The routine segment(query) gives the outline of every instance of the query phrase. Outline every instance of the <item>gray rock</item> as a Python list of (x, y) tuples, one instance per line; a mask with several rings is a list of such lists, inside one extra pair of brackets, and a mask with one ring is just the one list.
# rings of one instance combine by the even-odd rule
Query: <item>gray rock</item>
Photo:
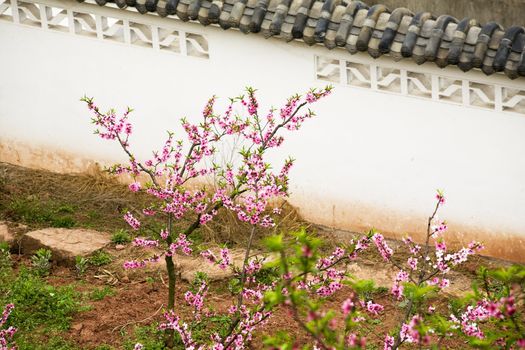
[(69, 265), (74, 264), (76, 255), (85, 257), (90, 255), (96, 251), (102, 249), (110, 243), (109, 234), (99, 232), (94, 230), (78, 229), (50, 228), (30, 232), (25, 235), (22, 240), (22, 249), (25, 254), (31, 254), (40, 248), (45, 248), (52, 251), (52, 260)]

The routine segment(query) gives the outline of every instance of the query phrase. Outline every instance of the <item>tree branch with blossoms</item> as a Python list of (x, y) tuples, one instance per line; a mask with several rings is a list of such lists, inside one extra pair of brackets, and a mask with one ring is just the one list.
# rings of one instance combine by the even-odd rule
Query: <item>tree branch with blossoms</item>
[[(355, 261), (360, 253), (367, 249), (371, 244), (372, 231), (358, 239), (352, 239), (349, 244), (336, 247), (331, 255), (323, 257), (320, 253), (321, 240), (303, 231), (294, 233), (294, 239), (291, 244), (286, 244), (281, 236), (275, 236), (267, 239), (267, 245), (270, 250), (280, 253), (279, 264), (283, 275), (281, 280), (275, 288), (265, 294), (265, 300), (270, 306), (281, 305), (288, 309), (296, 323), (309, 335), (312, 340), (311, 347), (303, 348), (324, 349), (351, 349), (365, 347), (366, 339), (358, 335), (355, 329), (370, 315), (375, 316), (382, 312), (383, 306), (373, 302), (368, 296), (374, 288), (371, 281), (356, 281), (346, 272), (345, 265)], [(344, 284), (350, 285), (353, 291), (341, 305), (341, 310), (337, 311), (323, 308), (324, 303), (341, 290)], [(298, 348), (299, 344), (292, 340), (284, 341), (278, 337), (269, 337), (264, 341), (271, 349), (292, 348)], [(335, 317), (342, 312), (343, 326), (339, 324)]]

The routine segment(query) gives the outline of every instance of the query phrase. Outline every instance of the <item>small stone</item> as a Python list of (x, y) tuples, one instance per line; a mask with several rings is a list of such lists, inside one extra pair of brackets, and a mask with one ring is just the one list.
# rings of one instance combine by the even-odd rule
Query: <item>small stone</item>
[(125, 275), (125, 277), (124, 275), (121, 279), (121, 282), (125, 283), (129, 283), (130, 281), (129, 277)]
[(122, 244), (117, 244), (116, 246), (115, 244), (115, 249), (118, 250), (122, 250), (126, 248), (126, 246)]
[(83, 324), (81, 323), (77, 324), (75, 324), (71, 326), (71, 329), (77, 332), (80, 332), (83, 328)]

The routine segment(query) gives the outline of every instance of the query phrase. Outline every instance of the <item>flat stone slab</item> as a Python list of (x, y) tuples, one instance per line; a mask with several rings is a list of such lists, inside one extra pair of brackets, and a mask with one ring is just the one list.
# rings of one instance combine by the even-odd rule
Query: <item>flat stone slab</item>
[[(224, 280), (232, 277), (234, 274), (231, 268), (221, 269), (216, 265), (209, 262), (199, 255), (188, 256), (180, 254), (175, 254), (173, 258), (176, 270), (180, 278), (188, 282), (192, 282), (194, 279), (197, 272), (202, 272), (206, 274), (210, 281), (215, 281)], [(238, 269), (242, 268), (245, 254), (245, 250), (240, 248), (229, 249), (229, 253), (232, 262)], [(148, 264), (148, 269), (165, 271), (166, 265), (163, 257), (158, 263)], [(264, 255), (255, 251), (250, 254), (252, 258), (256, 256), (262, 258)], [(217, 256), (219, 256), (219, 248), (211, 248), (211, 251)], [(266, 262), (276, 258), (275, 256), (267, 255), (265, 262)]]
[[(201, 256), (187, 256), (178, 254), (174, 256), (174, 263), (177, 269), (180, 273), (181, 278), (189, 282), (193, 281), (194, 277), (197, 272), (205, 272), (210, 281), (214, 281), (226, 279), (233, 276), (233, 272), (231, 268), (221, 269), (216, 265), (209, 262)], [(244, 260), (245, 250), (241, 249), (230, 249), (229, 253), (232, 261), (236, 267), (241, 268)], [(214, 249), (212, 250), (217, 257), (220, 254)]]
[[(376, 287), (383, 287), (389, 289), (391, 288), (396, 275), (399, 270), (388, 264), (377, 264), (371, 265), (364, 262), (355, 262), (347, 265), (347, 272), (357, 279), (374, 280)], [(444, 289), (443, 292), (454, 297), (461, 297), (472, 291), (471, 290), (471, 281), (462, 274), (452, 271), (443, 276), (450, 280), (450, 286)]]
[(82, 229), (48, 228), (30, 232), (25, 235), (22, 240), (22, 247), (24, 254), (31, 254), (40, 248), (45, 248), (51, 250), (52, 254), (52, 260), (70, 265), (74, 264), (76, 255), (86, 257), (108, 245), (110, 241), (108, 234), (92, 230)]

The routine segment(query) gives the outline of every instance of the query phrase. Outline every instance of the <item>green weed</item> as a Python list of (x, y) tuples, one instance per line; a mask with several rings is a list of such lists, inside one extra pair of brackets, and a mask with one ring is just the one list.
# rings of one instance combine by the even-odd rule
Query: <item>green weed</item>
[(31, 258), (31, 263), (34, 271), (38, 274), (42, 276), (48, 275), (51, 267), (51, 259), (52, 255), (51, 251), (43, 248), (39, 248)]
[(131, 242), (131, 238), (129, 234), (126, 230), (122, 229), (118, 229), (120, 230), (115, 231), (112, 236), (111, 239), (112, 243), (117, 244), (123, 244)]
[(101, 266), (106, 265), (112, 262), (112, 256), (108, 253), (102, 250), (100, 250), (96, 252), (89, 258), (89, 263), (95, 266)]
[(80, 256), (76, 256), (75, 261), (75, 269), (76, 271), (79, 276), (83, 275), (86, 271), (87, 270), (89, 261), (85, 258)]
[(107, 296), (112, 296), (116, 293), (114, 291), (110, 286), (106, 286), (102, 288), (96, 288), (92, 290), (89, 294), (89, 296), (90, 300), (97, 301), (104, 299)]

